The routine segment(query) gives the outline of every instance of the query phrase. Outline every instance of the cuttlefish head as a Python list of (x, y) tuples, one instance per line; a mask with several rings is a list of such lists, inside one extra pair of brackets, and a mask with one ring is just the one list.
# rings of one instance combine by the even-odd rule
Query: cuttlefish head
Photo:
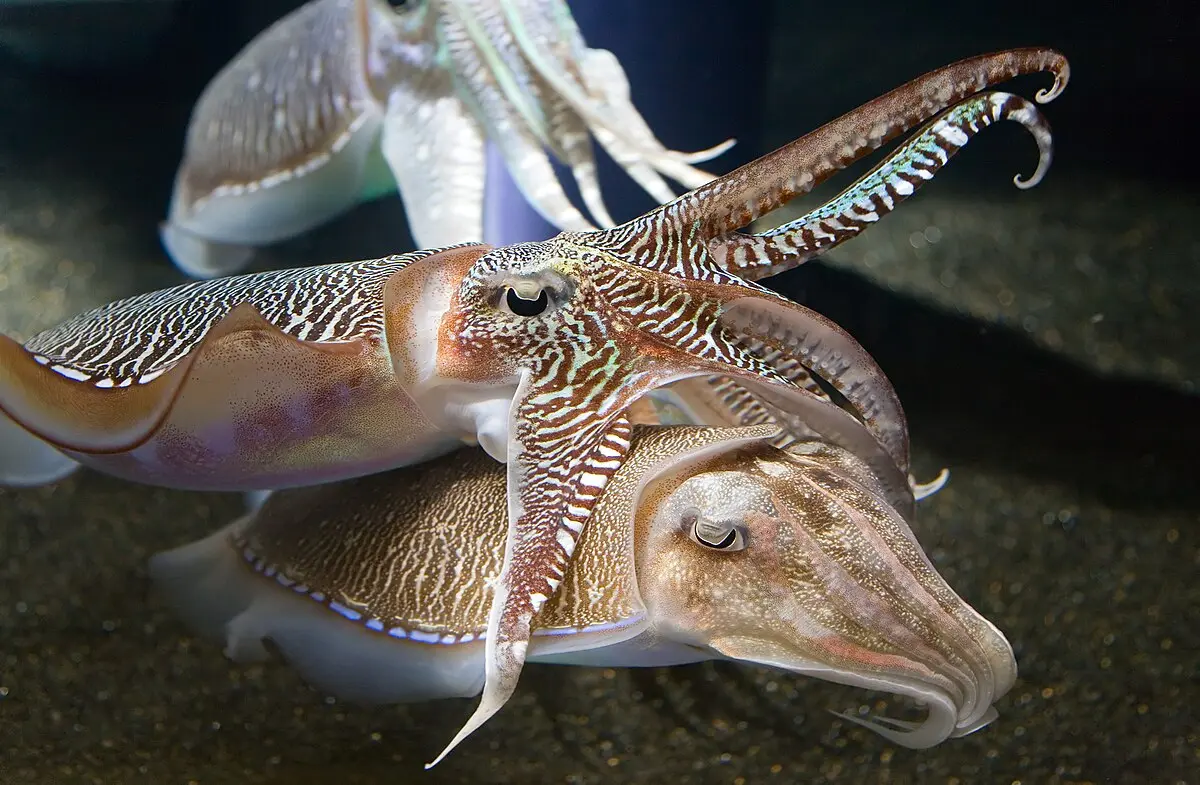
[(906, 747), (923, 748), (981, 728), (997, 716), (993, 704), (1011, 688), (1017, 672), (1013, 653), (1005, 637), (952, 590), (931, 565), (903, 517), (889, 504), (864, 463), (842, 449), (810, 442), (787, 451), (769, 448), (727, 456), (695, 471), (661, 477), (646, 489), (639, 506), (637, 571), (640, 596), (660, 636), (711, 650), (722, 656), (846, 684), (908, 696), (929, 707), (923, 722), (840, 714)]

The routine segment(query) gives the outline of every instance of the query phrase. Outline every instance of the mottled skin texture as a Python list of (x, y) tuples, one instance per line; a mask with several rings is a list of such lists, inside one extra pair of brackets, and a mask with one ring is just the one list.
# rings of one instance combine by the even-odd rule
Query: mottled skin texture
[[(195, 415), (209, 429), (197, 438), (231, 453), (224, 428), (249, 429), (268, 450), (275, 435), (289, 436), (272, 459), (287, 464), (294, 440), (333, 417), (354, 421), (397, 449), (354, 464), (334, 452), (328, 465), (306, 465), (291, 485), (359, 474), (426, 458), (456, 439), (478, 440), (491, 455), (508, 463), (509, 538), (489, 621), (487, 681), (480, 707), (454, 744), (501, 707), (516, 684), (536, 614), (558, 588), (593, 506), (628, 450), (628, 406), (652, 389), (692, 377), (724, 377), (753, 390), (760, 411), (798, 437), (819, 436), (866, 461), (892, 506), (906, 517), (912, 510), (906, 426), (901, 406), (881, 369), (842, 328), (752, 282), (853, 234), (847, 231), (813, 245), (804, 232), (840, 216), (870, 222), (855, 199), (871, 202), (877, 218), (909, 194), (975, 132), (994, 119), (1014, 119), (1032, 129), (1047, 160), (1045, 124), (1031, 106), (1009, 96), (972, 97), (977, 89), (1019, 74), (1051, 69), (1056, 85), (1038, 97), (1049, 101), (1065, 87), (1068, 70), (1061, 54), (1030, 48), (970, 58), (918, 78), (751, 164), (624, 225), (598, 232), (567, 232), (549, 241), (490, 249), (480, 246), (404, 259), (377, 297), (316, 298), (255, 322), (251, 314), (294, 290), (271, 276), (292, 275), (320, 286), (321, 275), (348, 275), (397, 260), (330, 265), (308, 279), (306, 271), (225, 279), (196, 286), (188, 296), (212, 299), (220, 322), (185, 333), (177, 364), (157, 377), (138, 368), (179, 314), (117, 303), (33, 338), (28, 349), (0, 340), (0, 408), (43, 439), (87, 455), (90, 463), (130, 476), (182, 485), (195, 482), (182, 461), (156, 475), (158, 455), (139, 456), (132, 469), (119, 464), (149, 438), (190, 384), (217, 388), (244, 357), (243, 332), (266, 351), (288, 355), (294, 396), (304, 397), (301, 379), (329, 379), (327, 366), (302, 360), (348, 349), (339, 337), (348, 325), (374, 320), (386, 329), (361, 355), (382, 360), (360, 382), (371, 384), (385, 367), (384, 387), (402, 392), (420, 411), (416, 429), (409, 418), (356, 420), (359, 403), (296, 411), (258, 406), (253, 379), (238, 376), (237, 399)], [(749, 247), (738, 230), (886, 142), (962, 100), (828, 206)], [(105, 349), (104, 364), (132, 363), (128, 386), (113, 385), (107, 367), (77, 366), (70, 340), (81, 334)], [(206, 328), (238, 350), (206, 362)], [(248, 468), (238, 487), (261, 488), (280, 477)], [(844, 407), (813, 387), (814, 374), (845, 398)], [(102, 410), (102, 401), (115, 424), (90, 422), (87, 412)], [(110, 315), (128, 306), (135, 318), (118, 324)], [(298, 336), (313, 319), (327, 326), (317, 334)], [(345, 423), (333, 423), (332, 436), (345, 433)], [(179, 289), (147, 297), (173, 299)], [(189, 376), (185, 361), (202, 367)]]
[[(844, 683), (896, 691), (931, 703), (927, 721), (907, 727), (884, 718), (851, 718), (906, 746), (927, 747), (977, 729), (996, 716), (992, 706), (1012, 685), (1016, 667), (1005, 637), (961, 600), (935, 572), (901, 515), (888, 505), (869, 469), (853, 455), (827, 444), (806, 441), (785, 452), (768, 444), (777, 431), (773, 428), (637, 427), (628, 459), (607, 485), (560, 588), (534, 623), (533, 658), (633, 666), (655, 662), (655, 651), (669, 650), (676, 659), (730, 658), (771, 665)], [(232, 603), (207, 631), (229, 641), (231, 657), (251, 651), (239, 630), (274, 639), (286, 658), (303, 661), (311, 649), (355, 639), (359, 651), (375, 650), (392, 675), (370, 674), (390, 686), (387, 701), (438, 697), (417, 684), (403, 687), (405, 668), (427, 658), (451, 670), (464, 656), (476, 673), (483, 666), (480, 639), (487, 635), (491, 584), (501, 569), (505, 553), (504, 470), (476, 449), (396, 472), (274, 495), (253, 518), (230, 526), (219, 536), (155, 557), (150, 570), (177, 609), (196, 620), (211, 606)], [(318, 687), (337, 692), (354, 684), (358, 653), (311, 674)], [(217, 574), (228, 575), (230, 587), (206, 589)], [(304, 627), (300, 637), (282, 631)]]
[(176, 263), (187, 273), (204, 278), (238, 271), (255, 247), (287, 238), (318, 225), (358, 202), (399, 190), (419, 248), (481, 241), (485, 138), (495, 142), (522, 193), (547, 220), (561, 229), (586, 230), (594, 226), (568, 199), (551, 165), (552, 157), (567, 163), (596, 224), (613, 226), (599, 189), (592, 149), (592, 136), (654, 197), (665, 202), (675, 195), (662, 175), (694, 188), (713, 177), (689, 164), (719, 154), (728, 144), (694, 155), (667, 150), (653, 135), (630, 101), (624, 71), (609, 51), (588, 49), (562, 0), (420, 0), (391, 4), (378, 0), (313, 0), (266, 29), (211, 81), (193, 111), (163, 241)]

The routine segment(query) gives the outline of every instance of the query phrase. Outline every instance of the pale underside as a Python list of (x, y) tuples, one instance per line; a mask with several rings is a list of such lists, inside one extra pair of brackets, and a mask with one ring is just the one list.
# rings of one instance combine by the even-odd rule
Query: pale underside
[[(675, 196), (663, 174), (690, 188), (712, 179), (690, 163), (720, 154), (729, 144), (696, 154), (671, 152), (658, 141), (632, 104), (624, 71), (610, 52), (587, 48), (563, 0), (430, 0), (395, 9), (380, 0), (314, 0), (266, 29), (215, 77), (194, 107), (168, 219), (161, 228), (164, 244), (176, 264), (195, 278), (235, 273), (247, 263), (255, 248), (291, 237), (323, 223), (357, 203), (400, 190), (416, 246), (429, 248), (483, 240), (484, 139), (495, 142), (524, 197), (555, 227), (575, 230), (614, 225), (599, 190), (592, 148), (593, 137), (655, 198), (664, 202)], [(566, 163), (593, 218), (589, 220), (570, 202), (552, 166), (552, 158)]]

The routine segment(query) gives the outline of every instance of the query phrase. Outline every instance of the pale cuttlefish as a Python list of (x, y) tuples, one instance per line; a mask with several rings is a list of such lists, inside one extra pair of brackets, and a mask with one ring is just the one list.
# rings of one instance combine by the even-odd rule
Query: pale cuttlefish
[[(864, 459), (902, 515), (912, 504), (904, 413), (885, 374), (853, 338), (827, 319), (754, 283), (849, 238), (896, 207), (984, 126), (1014, 119), (1032, 132), (1042, 156), (1027, 186), (1039, 181), (1050, 160), (1050, 131), (1034, 105), (1012, 94), (978, 90), (1018, 74), (1051, 70), (1056, 84), (1037, 95), (1042, 103), (1057, 97), (1068, 80), (1067, 62), (1053, 50), (1019, 49), (964, 60), (918, 78), (756, 161), (620, 227), (497, 248), (478, 245), (194, 283), (106, 305), (33, 337), (23, 345), (0, 337), (0, 407), (14, 423), (2, 479), (20, 483), (39, 457), (35, 481), (69, 471), (74, 460), (131, 479), (176, 487), (256, 491), (332, 481), (416, 463), (471, 441), (508, 466), (510, 540), (489, 620), (487, 686), (464, 736), (499, 708), (516, 684), (535, 615), (557, 588), (599, 495), (629, 449), (627, 408), (647, 392), (687, 378), (721, 376), (751, 391), (775, 420), (799, 435), (820, 437)], [(927, 125), (833, 201), (777, 229), (754, 236), (736, 231), (922, 121)], [(805, 381), (814, 376), (846, 399), (841, 407)]]
[[(1015, 682), (1016, 664), (1006, 637), (947, 586), (864, 462), (826, 442), (800, 443), (785, 451), (770, 445), (774, 427), (713, 428), (636, 426), (630, 455), (606, 488), (561, 585), (534, 624), (530, 661), (603, 667), (664, 666), (714, 659), (735, 660), (912, 698), (929, 708), (923, 722), (841, 714), (900, 745), (920, 749), (978, 730), (998, 716), (994, 705)], [(505, 470), (478, 449), (467, 449), (415, 467), (329, 485), (278, 492), (258, 511), (195, 543), (152, 557), (150, 575), (173, 607), (201, 633), (224, 643), (226, 655), (241, 663), (266, 659), (268, 640), (311, 685), (340, 699), (369, 705), (477, 695), (483, 686), (491, 586), (501, 571), (507, 543)]]
[(482, 240), (486, 139), (497, 147), (522, 194), (540, 214), (560, 230), (589, 230), (593, 225), (566, 195), (551, 162), (552, 156), (569, 166), (588, 211), (598, 226), (613, 227), (597, 181), (592, 137), (659, 203), (675, 197), (663, 174), (690, 189), (714, 177), (692, 165), (728, 150), (731, 140), (703, 152), (683, 153), (665, 148), (631, 102), (626, 74), (612, 52), (588, 47), (563, 0), (312, 0), (255, 37), (207, 86), (192, 112), (162, 240), (175, 265), (193, 277), (207, 278), (241, 271), (258, 247), (299, 235), (361, 202), (400, 192), (416, 247), (429, 248)]

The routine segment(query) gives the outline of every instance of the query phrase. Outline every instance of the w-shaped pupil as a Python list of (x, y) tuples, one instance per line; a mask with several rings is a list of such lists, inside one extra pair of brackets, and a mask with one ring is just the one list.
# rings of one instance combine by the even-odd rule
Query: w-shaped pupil
[(704, 544), (715, 549), (726, 549), (732, 546), (736, 542), (737, 533), (735, 529), (730, 529), (724, 538), (719, 541), (714, 541), (697, 530), (696, 534), (697, 538)]
[(507, 304), (511, 311), (518, 316), (529, 317), (537, 316), (545, 312), (549, 304), (548, 292), (544, 289), (540, 290), (537, 299), (526, 299), (519, 296), (514, 289), (508, 288), (506, 298)]

